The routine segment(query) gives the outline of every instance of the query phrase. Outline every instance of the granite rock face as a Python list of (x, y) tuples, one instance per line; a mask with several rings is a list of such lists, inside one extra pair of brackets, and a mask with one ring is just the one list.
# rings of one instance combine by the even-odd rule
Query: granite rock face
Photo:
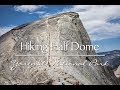
[(116, 77), (120, 79), (120, 65), (115, 72), (114, 70), (114, 72), (116, 76)]
[[(65, 40), (66, 41), (73, 42), (77, 42), (81, 45), (90, 45), (91, 43), (88, 35), (79, 18), (79, 14), (72, 12), (69, 12), (61, 14), (49, 17), (19, 26), (13, 29), (0, 37), (0, 84), (3, 85), (15, 85), (13, 84), (20, 85), (115, 85), (119, 84), (119, 82), (112, 71), (104, 66), (96, 65), (98, 66), (92, 65), (90, 67), (88, 63), (94, 62), (94, 60), (98, 58), (93, 56), (73, 56), (75, 55), (96, 55), (95, 51), (85, 50), (87, 51), (74, 50), (76, 51), (62, 50), (51, 50), (50, 48), (51, 43), (55, 45), (63, 45)], [(32, 46), (33, 45), (46, 45), (50, 47), (48, 48), (44, 49), (40, 51), (41, 50), (21, 50), (20, 48), (21, 42), (24, 44), (31, 41)], [(83, 65), (75, 65), (84, 62), (87, 61), (87, 64)]]

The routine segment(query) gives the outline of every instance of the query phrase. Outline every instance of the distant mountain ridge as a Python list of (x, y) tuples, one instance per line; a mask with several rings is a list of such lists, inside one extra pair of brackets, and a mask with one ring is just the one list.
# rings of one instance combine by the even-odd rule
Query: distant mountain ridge
[(108, 61), (109, 65), (114, 69), (116, 69), (120, 64), (120, 50), (112, 50), (114, 51), (102, 52), (96, 54), (101, 55), (106, 55), (103, 57), (99, 57), (103, 63), (107, 61)]
[[(114, 74), (113, 70), (109, 69), (108, 67), (104, 67), (100, 65), (95, 66), (93, 62), (96, 60), (96, 56), (79, 56), (75, 57), (67, 56), (64, 57), (63, 55), (78, 55), (76, 54), (83, 55), (96, 55), (96, 53), (92, 50), (86, 50), (82, 51), (78, 50), (73, 51), (67, 50), (69, 51), (59, 50), (51, 50), (50, 47), (52, 44), (59, 45), (63, 45), (64, 41), (77, 42), (81, 44), (79, 45), (91, 45), (91, 42), (86, 30), (85, 29), (79, 17), (79, 14), (75, 12), (68, 12), (56, 15), (37, 20), (28, 24), (24, 24), (15, 28), (14, 28), (0, 37), (0, 85), (119, 85), (120, 83), (118, 79)], [(21, 50), (21, 42), (25, 44), (27, 43), (25, 42), (32, 42), (31, 45), (37, 44), (38, 45), (44, 45), (45, 50), (44, 48), (45, 53), (42, 52), (42, 50)], [(79, 64), (86, 62), (86, 60), (88, 64), (84, 65), (75, 65), (76, 63)], [(23, 46), (29, 48), (26, 46), (26, 45)], [(45, 47), (48, 46), (48, 48)], [(100, 63), (99, 60), (98, 63)]]

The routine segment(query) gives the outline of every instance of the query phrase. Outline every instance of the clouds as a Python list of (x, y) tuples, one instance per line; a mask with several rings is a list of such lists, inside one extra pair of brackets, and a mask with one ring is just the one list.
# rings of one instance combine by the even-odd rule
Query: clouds
[(8, 26), (0, 27), (0, 36), (4, 34), (9, 31), (15, 27), (17, 26), (9, 25), (11, 26)]
[(43, 5), (17, 5), (19, 6), (14, 6), (14, 8), (16, 11), (23, 12), (32, 12), (41, 8), (46, 7)]
[(64, 12), (69, 11), (73, 11), (79, 13), (80, 17), (80, 19), (81, 19), (83, 23), (91, 38), (91, 40), (98, 40), (112, 38), (119, 37), (120, 35), (120, 24), (118, 23), (113, 23), (115, 22), (111, 23), (109, 21), (110, 19), (119, 18), (120, 16), (120, 12), (119, 14), (120, 8), (120, 6), (116, 5), (73, 5), (75, 6), (71, 6), (71, 8), (66, 8), (63, 10)]
[[(23, 14), (25, 13), (32, 14), (34, 15), (28, 15), (28, 17), (32, 18), (33, 16), (36, 17), (46, 17), (48, 16), (57, 14), (70, 11), (75, 12), (77, 12), (80, 16), (81, 21), (82, 19), (83, 24), (85, 27), (92, 41), (100, 40), (105, 39), (120, 37), (120, 15), (119, 10), (120, 12), (120, 6), (118, 5), (80, 5), (64, 6), (54, 6), (50, 5), (52, 6), (36, 5), (18, 5), (13, 7), (14, 10)], [(1, 34), (1, 30), (0, 32)]]

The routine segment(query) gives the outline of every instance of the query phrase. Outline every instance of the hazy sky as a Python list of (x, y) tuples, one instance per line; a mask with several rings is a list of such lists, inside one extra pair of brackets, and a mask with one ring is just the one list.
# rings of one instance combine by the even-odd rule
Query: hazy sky
[(42, 17), (46, 17), (50, 15), (58, 14), (59, 13), (71, 11), (79, 13), (80, 17), (81, 21), (82, 19), (83, 24), (89, 35), (93, 44), (98, 44), (100, 47), (100, 51), (108, 51), (118, 49), (120, 50), (120, 5), (23, 5), (15, 6), (11, 5), (7, 6), (3, 5), (0, 5), (0, 35), (4, 34), (12, 28), (19, 25), (42, 18)]

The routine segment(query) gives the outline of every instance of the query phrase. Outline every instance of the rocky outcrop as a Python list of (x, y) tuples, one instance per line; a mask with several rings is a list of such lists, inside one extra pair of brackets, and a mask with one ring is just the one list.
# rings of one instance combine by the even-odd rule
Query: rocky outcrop
[[(105, 67), (98, 65), (95, 66), (94, 64), (89, 65), (88, 63), (94, 62), (94, 60), (98, 58), (94, 56), (73, 56), (76, 55), (95, 55), (95, 52), (93, 51), (88, 50), (84, 51), (77, 50), (73, 51), (65, 50), (57, 50), (63, 48), (62, 46), (61, 46), (55, 50), (51, 50), (50, 47), (51, 43), (55, 45), (63, 45), (65, 40), (66, 41), (73, 42), (77, 42), (81, 45), (90, 45), (91, 43), (88, 35), (79, 18), (79, 14), (72, 12), (67, 12), (69, 13), (58, 14), (60, 15), (51, 16), (46, 18), (22, 25), (13, 29), (0, 37), (0, 84), (6, 84), (15, 85), (13, 84), (22, 85), (43, 85), (41, 84), (48, 85), (115, 85), (119, 84), (119, 82), (112, 71)], [(47, 47), (41, 50), (25, 50), (21, 50), (21, 41), (24, 45), (28, 41), (30, 45), (30, 41), (31, 41), (31, 45), (45, 45), (49, 46), (47, 49)], [(82, 65), (77, 65), (77, 64), (85, 62), (86, 60), (87, 62), (84, 66)]]
[(116, 77), (120, 79), (120, 65), (117, 69), (117, 70), (114, 71)]

